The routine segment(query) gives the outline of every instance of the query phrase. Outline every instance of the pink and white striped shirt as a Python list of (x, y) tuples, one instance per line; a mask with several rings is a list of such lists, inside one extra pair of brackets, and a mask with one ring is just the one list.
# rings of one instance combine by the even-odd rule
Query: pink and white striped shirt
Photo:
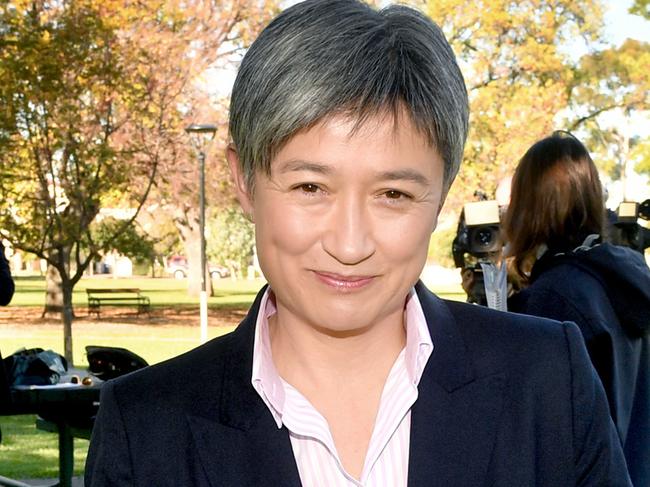
[(405, 305), (406, 344), (396, 360), (388, 376), (381, 396), (379, 408), (360, 479), (356, 479), (346, 472), (339, 458), (327, 421), (300, 392), (282, 379), (279, 375), (273, 361), (267, 320), (277, 311), (268, 289), (262, 299), (256, 325), (253, 355), (252, 384), (269, 409), (279, 429), (284, 425), (288, 430), (302, 485), (306, 487), (350, 487), (354, 486), (373, 487), (385, 486), (396, 487), (407, 486), (410, 431), (410, 410), (418, 396), (417, 388), (425, 366), (433, 350), (433, 345), (423, 312), (415, 291), (411, 290)]

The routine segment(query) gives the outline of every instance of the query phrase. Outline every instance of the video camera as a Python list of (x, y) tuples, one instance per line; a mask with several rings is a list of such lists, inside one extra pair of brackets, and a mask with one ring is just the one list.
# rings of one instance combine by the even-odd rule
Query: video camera
[(615, 214), (610, 221), (610, 237), (613, 244), (629, 247), (643, 254), (645, 249), (650, 247), (650, 229), (643, 227), (637, 223), (638, 219), (650, 220), (650, 199), (647, 199), (641, 203), (625, 201), (620, 204)]
[(484, 193), (478, 191), (474, 194), (480, 201), (470, 202), (465, 204), (460, 216), (456, 235), (452, 244), (452, 250), (455, 266), (464, 270), (468, 269), (472, 271), (473, 276), (471, 289), (468, 293), (468, 302), (487, 305), (484, 283), (484, 278), (480, 262), (494, 262), (501, 251), (502, 244), (500, 236), (500, 209), (496, 200), (488, 200)]

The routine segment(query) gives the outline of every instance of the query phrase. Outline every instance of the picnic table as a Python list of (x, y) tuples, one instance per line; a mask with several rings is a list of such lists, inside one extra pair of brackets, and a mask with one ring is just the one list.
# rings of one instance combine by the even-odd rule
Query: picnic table
[(99, 406), (100, 385), (87, 386), (68, 384), (59, 384), (55, 386), (23, 386), (15, 389), (12, 394), (14, 404), (20, 404), (18, 411), (23, 414), (35, 413), (39, 415), (36, 420), (36, 428), (41, 430), (58, 434), (59, 462), (59, 487), (70, 487), (73, 475), (74, 455), (74, 438), (90, 439), (94, 418), (94, 414)]
[(131, 306), (137, 308), (137, 314), (145, 313), (149, 313), (150, 309), (150, 299), (142, 294), (140, 288), (86, 288), (89, 314), (95, 313), (98, 319), (102, 305), (119, 306)]
[[(9, 386), (0, 354), (0, 416), (37, 414), (36, 428), (58, 434), (59, 452), (59, 487), (70, 487), (73, 473), (73, 438), (90, 438), (95, 415), (99, 406), (100, 390), (102, 381), (95, 378), (93, 384), (88, 386), (64, 382), (49, 386)], [(23, 486), (23, 483), (0, 476), (0, 485)], [(70, 373), (85, 371), (71, 368)]]

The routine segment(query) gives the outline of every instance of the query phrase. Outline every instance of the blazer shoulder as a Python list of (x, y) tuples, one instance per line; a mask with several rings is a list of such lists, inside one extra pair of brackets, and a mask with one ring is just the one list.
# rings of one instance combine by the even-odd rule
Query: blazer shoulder
[(493, 310), (482, 306), (464, 303), (445, 301), (465, 344), (479, 368), (490, 363), (490, 369), (501, 367), (511, 369), (520, 367), (524, 369), (554, 362), (563, 357), (568, 360), (570, 355), (570, 342), (582, 342), (582, 337), (576, 325), (571, 322), (562, 322), (550, 319)]
[(233, 331), (211, 340), (206, 343), (183, 354), (116, 379), (113, 387), (116, 392), (129, 389), (136, 390), (140, 388), (158, 388), (162, 390), (174, 392), (180, 389), (186, 390), (193, 384), (201, 390), (205, 384), (214, 384), (219, 377), (223, 375), (223, 370), (229, 367), (239, 371), (252, 368), (252, 358), (255, 326), (260, 303), (266, 289), (265, 285), (260, 291), (245, 317)]
[[(110, 381), (116, 401), (124, 408), (136, 407), (135, 404), (146, 402), (148, 408), (157, 405), (167, 408), (185, 402), (191, 402), (193, 398), (202, 397), (208, 390), (210, 394), (217, 395), (221, 385), (225, 367), (235, 350), (242, 346), (238, 343), (236, 332), (231, 332), (208, 342), (194, 349), (173, 358), (120, 377)], [(134, 399), (146, 397), (146, 401)]]
[(486, 355), (500, 355), (506, 358), (518, 357), (523, 353), (531, 357), (548, 354), (550, 348), (562, 348), (566, 354), (566, 326), (576, 326), (549, 319), (498, 311), (479, 305), (442, 299), (432, 293), (422, 285), (418, 285), (416, 289), (436, 347), (436, 340), (444, 344), (449, 341), (448, 336), (454, 342), (461, 341), (471, 354)]
[(529, 340), (531, 337), (548, 338), (563, 336), (562, 322), (552, 319), (495, 310), (479, 305), (443, 300), (449, 309), (453, 317), (462, 329), (470, 329), (477, 333), (483, 332), (500, 336), (507, 335), (515, 339)]
[(542, 318), (495, 310), (480, 305), (440, 298), (428, 289), (421, 283), (417, 283), (416, 288), (425, 317), (430, 324), (430, 328), (445, 328), (444, 333), (454, 333), (457, 329), (462, 333), (466, 331), (481, 332), (481, 329), (486, 333), (497, 336), (505, 334), (523, 335), (524, 339), (527, 335), (539, 333), (543, 335), (562, 335), (561, 323), (552, 319)]

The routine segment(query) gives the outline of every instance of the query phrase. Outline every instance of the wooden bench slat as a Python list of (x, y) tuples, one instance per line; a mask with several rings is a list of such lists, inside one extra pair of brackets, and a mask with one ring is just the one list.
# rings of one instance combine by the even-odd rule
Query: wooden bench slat
[(137, 297), (112, 297), (106, 298), (94, 297), (88, 298), (91, 300), (99, 302), (102, 301), (149, 301), (148, 297), (144, 296), (139, 296)]
[(142, 291), (138, 288), (87, 288), (86, 290), (87, 294), (100, 293), (139, 293)]

